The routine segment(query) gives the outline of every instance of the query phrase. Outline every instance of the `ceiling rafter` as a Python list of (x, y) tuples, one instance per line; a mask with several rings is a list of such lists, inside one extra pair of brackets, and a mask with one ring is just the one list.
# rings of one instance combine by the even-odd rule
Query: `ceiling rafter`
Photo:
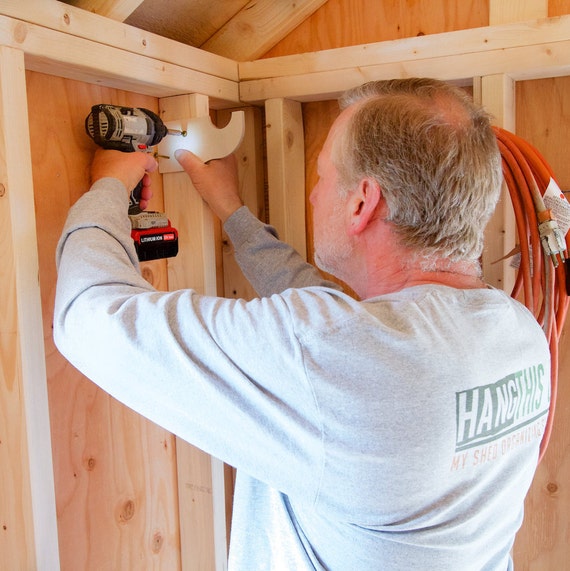
[(111, 19), (125, 23), (136, 27), (236, 61), (249, 61), (262, 56), (323, 5), (328, 0), (225, 0), (219, 3), (208, 0), (169, 0), (168, 4), (160, 0), (64, 0), (65, 3)]
[(70, 0), (65, 3), (81, 8), (105, 17), (118, 21), (123, 22), (142, 4), (144, 0)]
[(257, 0), (250, 2), (200, 47), (212, 53), (229, 57), (237, 61), (247, 61), (260, 57), (287, 35), (324, 4), (328, 0), (299, 0), (283, 2), (276, 2), (272, 0)]

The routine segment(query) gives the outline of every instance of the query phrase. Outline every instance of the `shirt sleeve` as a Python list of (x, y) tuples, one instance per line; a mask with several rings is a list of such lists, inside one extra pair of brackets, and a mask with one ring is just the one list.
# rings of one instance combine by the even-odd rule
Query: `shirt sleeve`
[(341, 290), (338, 284), (324, 279), (314, 266), (305, 262), (299, 254), (289, 245), (279, 240), (275, 228), (260, 221), (244, 206), (235, 212), (226, 222), (224, 227), (235, 248), (235, 257), (243, 273), (260, 296), (269, 296), (275, 293), (280, 293), (290, 288), (302, 288), (314, 286), (319, 286)]
[(79, 370), (113, 397), (154, 422), (211, 454), (286, 493), (296, 493), (310, 501), (316, 497), (323, 461), (321, 419), (304, 367), (303, 354), (287, 297), (275, 296), (246, 301), (203, 296), (192, 290), (158, 292), (140, 276), (127, 215), (127, 196), (123, 185), (115, 179), (101, 179), (71, 209), (57, 249), (58, 278), (54, 319), (54, 339), (59, 350)]

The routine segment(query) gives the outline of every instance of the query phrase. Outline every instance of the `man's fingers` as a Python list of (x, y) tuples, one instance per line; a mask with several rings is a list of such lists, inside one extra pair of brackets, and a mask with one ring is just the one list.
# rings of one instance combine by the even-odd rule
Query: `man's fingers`
[(158, 167), (158, 163), (156, 159), (149, 153), (143, 153), (146, 157), (147, 159), (145, 165), (145, 171), (149, 173), (150, 173), (154, 172), (157, 168)]
[(174, 153), (175, 158), (180, 164), (189, 174), (197, 168), (205, 164), (199, 157), (190, 151), (182, 149), (177, 149)]

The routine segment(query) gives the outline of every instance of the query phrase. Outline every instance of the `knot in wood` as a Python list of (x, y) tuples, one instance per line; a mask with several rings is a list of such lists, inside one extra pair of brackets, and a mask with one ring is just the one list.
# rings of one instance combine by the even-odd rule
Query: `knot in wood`
[(20, 44), (24, 42), (27, 36), (28, 32), (28, 26), (22, 22), (18, 22), (14, 28), (13, 35), (15, 42), (20, 43)]
[(152, 540), (152, 550), (154, 554), (159, 553), (162, 548), (164, 541), (163, 534), (162, 536), (161, 532), (156, 532), (153, 537)]
[(558, 486), (556, 483), (552, 482), (549, 482), (546, 487), (548, 492), (551, 494), (555, 494), (558, 490)]
[(130, 520), (134, 517), (135, 511), (135, 504), (133, 500), (127, 500), (122, 507), (121, 512), (119, 517), (120, 521), (125, 522)]

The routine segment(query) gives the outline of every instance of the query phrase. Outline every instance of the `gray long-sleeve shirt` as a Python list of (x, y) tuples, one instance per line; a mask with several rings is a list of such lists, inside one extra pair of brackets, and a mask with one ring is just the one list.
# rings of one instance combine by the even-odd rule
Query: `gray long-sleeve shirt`
[(243, 207), (225, 223), (241, 267), (262, 297), (248, 302), (202, 296), (190, 290), (158, 293), (140, 276), (126, 212), (126, 192), (118, 180), (102, 179), (71, 209), (58, 249), (58, 281), (54, 327), (57, 347), (81, 371), (117, 399), (172, 432), (238, 468), (230, 556), (231, 570), (436, 571), (505, 571), (510, 564), (509, 551), (522, 520), (523, 501), (532, 480), (549, 403), (550, 364), (547, 343), (532, 314), (505, 294), (493, 289), (462, 290), (434, 285), (418, 286), (364, 301), (355, 301), (325, 280)]

